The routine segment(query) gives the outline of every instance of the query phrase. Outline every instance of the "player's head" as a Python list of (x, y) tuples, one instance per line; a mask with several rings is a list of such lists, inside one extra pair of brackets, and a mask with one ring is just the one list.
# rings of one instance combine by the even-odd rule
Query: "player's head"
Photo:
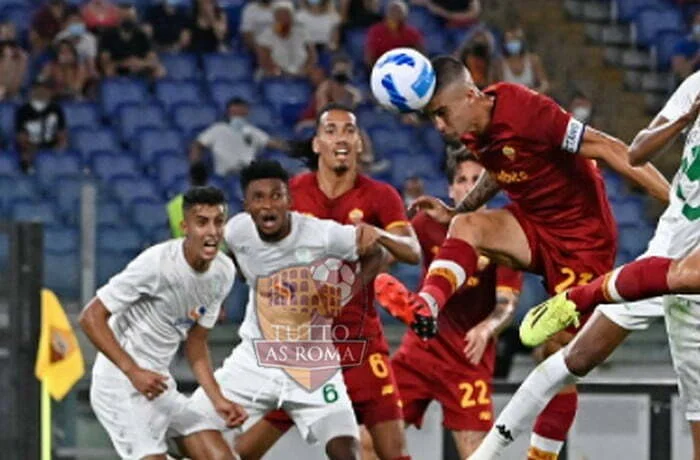
[(343, 105), (334, 103), (323, 107), (319, 112), (317, 119), (317, 127), (315, 135), (312, 141), (312, 149), (319, 158), (319, 171), (331, 171), (338, 175), (342, 175), (348, 172), (356, 172), (358, 163), (359, 155), (362, 150), (362, 139), (355, 115), (351, 108)]
[(483, 168), (475, 159), (473, 155), (465, 148), (454, 153), (448, 160), (447, 169), (447, 176), (449, 183), (449, 197), (456, 203), (461, 202), (467, 194), (474, 188)]
[(484, 94), (479, 91), (465, 65), (456, 58), (449, 56), (440, 56), (431, 61), (436, 74), (436, 86), (433, 96), (426, 108), (426, 112), (431, 118), (437, 130), (445, 137), (450, 140), (456, 140), (461, 136), (467, 133), (479, 133), (487, 126), (490, 115), (490, 107), (484, 103)]
[(196, 262), (207, 264), (216, 257), (219, 245), (223, 237), (226, 214), (226, 202), (224, 194), (220, 189), (210, 186), (197, 186), (189, 189), (184, 193), (182, 206), (184, 217), (182, 225), (186, 240), (186, 254), (193, 256)]
[(291, 202), (288, 185), (289, 175), (279, 162), (271, 160), (255, 160), (243, 169), (240, 174), (241, 185), (244, 196), (244, 208), (251, 216), (262, 239), (276, 241), (283, 238), (288, 234), (290, 227), (289, 213)]

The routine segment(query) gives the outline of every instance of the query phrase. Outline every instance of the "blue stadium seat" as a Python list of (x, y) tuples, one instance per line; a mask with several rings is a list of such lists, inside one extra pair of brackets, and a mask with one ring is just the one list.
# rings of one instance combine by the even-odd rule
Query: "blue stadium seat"
[(100, 151), (108, 151), (117, 152), (122, 149), (113, 131), (108, 128), (99, 128), (97, 129), (79, 129), (72, 132), (71, 137), (72, 144), (81, 154), (84, 161), (89, 162), (93, 153)]
[(212, 107), (204, 105), (184, 104), (174, 108), (172, 114), (175, 125), (183, 131), (186, 136), (190, 137), (197, 134), (215, 122), (218, 119), (216, 110)]
[(15, 129), (15, 113), (17, 105), (12, 103), (4, 102), (0, 104), (0, 140), (3, 145), (8, 145), (14, 143)]
[(278, 161), (290, 174), (290, 175), (294, 175), (299, 173), (306, 169), (304, 163), (300, 160), (296, 158), (292, 158), (282, 152), (267, 150), (262, 153), (261, 156), (267, 159), (274, 160)]
[(122, 207), (118, 201), (110, 199), (100, 200), (97, 210), (97, 225), (122, 225), (125, 221), (122, 211)]
[(242, 55), (219, 53), (205, 54), (202, 59), (205, 79), (210, 82), (221, 80), (223, 81), (227, 80), (231, 81), (238, 80), (251, 80), (253, 76), (253, 66), (252, 59), (246, 55)]
[(619, 226), (628, 225), (638, 225), (642, 223), (644, 218), (643, 213), (643, 207), (640, 201), (633, 198), (612, 202), (614, 216)]
[(64, 220), (73, 223), (77, 223), (79, 215), (79, 202), (83, 183), (89, 179), (82, 175), (61, 175), (54, 178), (54, 185), (55, 193), (54, 200), (56, 204), (58, 212), (62, 215)]
[(614, 10), (618, 21), (623, 22), (627, 22), (632, 21), (640, 10), (646, 7), (657, 7), (661, 5), (661, 0), (614, 0)]
[(162, 109), (157, 105), (130, 104), (121, 107), (118, 112), (118, 122), (120, 127), (121, 137), (124, 142), (131, 142), (138, 131), (149, 128), (154, 129), (162, 129), (168, 127), (168, 123)]
[(345, 32), (344, 41), (346, 50), (355, 63), (359, 64), (364, 62), (364, 51), (367, 33), (367, 29), (353, 29)]
[(157, 156), (154, 160), (155, 178), (156, 182), (162, 190), (164, 190), (171, 186), (178, 178), (188, 173), (190, 164), (188, 160), (184, 155), (180, 154), (165, 153)]
[(168, 224), (161, 224), (161, 225), (154, 227), (146, 236), (151, 244), (156, 244), (173, 238), (170, 228)]
[(72, 175), (78, 175), (82, 173), (81, 158), (77, 152), (62, 152), (47, 151), (39, 153), (36, 158), (34, 163), (36, 171), (36, 178), (38, 183), (44, 190), (52, 190), (56, 177), (67, 174)]
[(508, 204), (510, 201), (507, 196), (504, 192), (500, 192), (495, 196), (487, 203), (487, 207), (491, 209), (501, 208)]
[(75, 227), (57, 226), (44, 226), (44, 233), (45, 249), (49, 249), (56, 252), (75, 252), (79, 251), (80, 239), (79, 231)]
[(417, 142), (414, 136), (403, 130), (393, 130), (382, 128), (374, 128), (368, 131), (373, 143), (374, 149), (380, 152), (393, 149), (401, 149), (413, 152), (415, 151)]
[(77, 128), (90, 128), (97, 127), (100, 123), (100, 118), (96, 104), (85, 102), (63, 102), (62, 106), (66, 120), (66, 125), (72, 129)]
[(227, 104), (229, 100), (235, 97), (244, 99), (250, 103), (256, 102), (258, 92), (253, 83), (246, 81), (240, 81), (238, 82), (215, 82), (210, 84), (209, 89), (212, 101), (213, 101), (220, 113), (224, 113)]
[(100, 99), (102, 103), (103, 113), (110, 118), (115, 115), (120, 106), (130, 103), (142, 103), (148, 100), (146, 88), (143, 82), (134, 79), (124, 78), (112, 78), (103, 80), (100, 89)]
[(164, 202), (159, 200), (141, 199), (137, 199), (130, 205), (130, 213), (132, 221), (139, 227), (143, 234), (150, 234), (167, 223), (168, 219)]
[(422, 31), (424, 33), (439, 32), (441, 27), (439, 22), (436, 17), (425, 8), (412, 6), (407, 19), (408, 23)]
[(642, 254), (647, 248), (649, 242), (654, 234), (654, 230), (650, 225), (640, 224), (634, 225), (620, 225), (618, 230), (619, 248), (621, 251), (625, 251), (634, 258)]
[(10, 175), (19, 174), (19, 170), (18, 159), (11, 156), (6, 153), (8, 152), (0, 152), (0, 175), (4, 175), (6, 174)]
[(398, 127), (400, 123), (399, 122), (396, 115), (381, 109), (373, 105), (369, 106), (365, 106), (357, 109), (356, 112), (358, 123), (361, 127), (368, 130), (376, 128), (393, 129)]
[(424, 191), (426, 195), (434, 196), (449, 201), (448, 196), (448, 192), (449, 184), (446, 178), (442, 177), (438, 177), (434, 178), (424, 179)]
[(118, 176), (130, 176), (136, 178), (141, 175), (133, 158), (120, 154), (104, 151), (95, 153), (92, 159), (92, 171), (98, 178), (104, 182), (108, 182)]
[(32, 14), (31, 16), (31, 11), (26, 4), (22, 5), (18, 4), (9, 4), (11, 5), (4, 6), (0, 15), (2, 18), (3, 22), (11, 22), (15, 27), (19, 36), (23, 35), (27, 30), (28, 32)]
[(110, 186), (115, 196), (126, 209), (137, 199), (143, 199), (162, 200), (161, 194), (151, 182), (146, 178), (142, 177), (138, 178), (128, 177), (116, 177), (111, 181)]
[[(306, 80), (291, 78), (269, 78), (262, 81), (261, 86), (262, 93), (267, 102), (278, 110), (281, 115), (283, 110), (291, 105), (294, 108), (301, 107), (301, 111), (305, 108), (312, 94), (312, 89)], [(294, 121), (298, 118), (298, 113)]]
[(147, 166), (151, 165), (157, 153), (165, 151), (172, 151), (181, 153), (184, 155), (187, 149), (181, 135), (178, 131), (170, 129), (166, 130), (157, 130), (146, 130), (138, 134), (136, 142), (140, 160), (142, 164)]
[(138, 255), (144, 244), (144, 240), (137, 230), (130, 226), (99, 226), (97, 232), (97, 272), (98, 284), (102, 285), (107, 282), (110, 277), (124, 269), (131, 260)]
[(160, 55), (161, 62), (167, 70), (167, 78), (178, 81), (196, 80), (199, 73), (196, 56), (191, 54), (181, 53), (174, 54), (168, 53)]
[(432, 127), (425, 127), (420, 132), (420, 136), (426, 149), (426, 153), (434, 156), (439, 161), (442, 159), (445, 153), (445, 143), (442, 137), (438, 131)]
[(452, 47), (449, 42), (449, 38), (441, 31), (438, 31), (424, 35), (425, 50), (428, 56), (433, 56), (443, 54)]
[(97, 285), (102, 286), (106, 284), (111, 277), (122, 271), (135, 256), (138, 255), (138, 251), (122, 251), (98, 250), (96, 257)]
[(31, 200), (25, 200), (23, 199), (14, 201), (11, 206), (11, 210), (10, 214), (15, 221), (26, 221), (41, 222), (47, 225), (51, 225), (59, 223), (59, 219), (53, 207), (47, 202)]
[(248, 121), (261, 129), (268, 131), (276, 129), (280, 123), (273, 109), (265, 104), (258, 104), (254, 105), (251, 105), (248, 117)]
[(669, 69), (671, 65), (671, 60), (673, 56), (675, 47), (678, 42), (684, 38), (684, 35), (679, 31), (661, 31), (655, 36), (653, 48), (656, 56), (657, 65), (659, 70), (665, 71)]
[(30, 178), (23, 176), (2, 174), (0, 177), (0, 210), (4, 210), (3, 214), (7, 215), (13, 202), (18, 201), (33, 201), (39, 199), (39, 194), (35, 186), (35, 182)]
[(616, 258), (614, 263), (615, 267), (621, 266), (634, 260), (635, 258), (633, 255), (626, 251), (622, 250), (618, 250), (616, 256)]
[(243, 196), (243, 192), (241, 188), (240, 177), (232, 175), (225, 178), (226, 184), (224, 187), (227, 193), (228, 199), (232, 201), (242, 202), (244, 197)]
[(681, 16), (675, 9), (671, 8), (662, 9), (656, 8), (650, 8), (639, 11), (634, 21), (636, 32), (637, 43), (646, 46), (652, 46), (655, 38), (659, 32), (668, 30), (675, 31), (683, 30), (684, 25)]
[(177, 81), (169, 81), (165, 80), (157, 83), (155, 91), (156, 97), (169, 114), (175, 106), (186, 103), (197, 105), (203, 104), (203, 98), (199, 87), (196, 83)]
[(52, 290), (62, 297), (77, 299), (80, 289), (80, 272), (81, 268), (79, 247), (80, 235), (77, 229), (73, 227), (47, 226), (44, 229), (44, 286)]
[(398, 165), (392, 171), (392, 183), (397, 187), (401, 187), (407, 178), (415, 176), (427, 179), (439, 178), (439, 174), (434, 165), (432, 158), (426, 155), (411, 155), (409, 160), (402, 164)]

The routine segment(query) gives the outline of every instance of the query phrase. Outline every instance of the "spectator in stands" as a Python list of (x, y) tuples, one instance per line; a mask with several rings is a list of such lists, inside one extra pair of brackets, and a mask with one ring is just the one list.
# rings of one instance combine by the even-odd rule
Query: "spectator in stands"
[(480, 90), (496, 81), (496, 70), (494, 64), (497, 59), (494, 52), (493, 41), (489, 38), (490, 34), (485, 31), (481, 31), (474, 34), (462, 47), (457, 53), (459, 58), (469, 70), (475, 83)]
[(62, 27), (66, 10), (66, 3), (62, 0), (48, 0), (33, 16), (30, 29), (29, 37), (32, 53), (36, 55), (44, 51), (52, 42), (54, 38), (60, 31)]
[(146, 76), (154, 78), (159, 78), (165, 76), (165, 70), (153, 49), (150, 41), (144, 31), (139, 28), (136, 20), (131, 14), (124, 17), (118, 28), (105, 30), (100, 42), (100, 65), (103, 75), (107, 77), (118, 75), (125, 75)]
[(42, 70), (39, 78), (44, 81), (50, 81), (52, 85), (52, 92), (54, 97), (62, 99), (81, 99), (90, 79), (90, 72), (86, 64), (80, 60), (76, 49), (70, 41), (66, 40), (60, 42), (55, 46), (54, 55), (50, 61), (46, 63)]
[(0, 24), (0, 99), (13, 99), (18, 97), (27, 71), (28, 59), (28, 54), (18, 43), (14, 24), (6, 22)]
[(296, 16), (297, 21), (305, 26), (311, 41), (319, 50), (336, 50), (339, 45), (339, 26), (341, 18), (334, 5), (332, 0), (302, 0), (300, 10)]
[(285, 0), (280, 0), (273, 3), (274, 23), (259, 35), (257, 39), (257, 54), (261, 72), (263, 76), (279, 76), (284, 75), (308, 77), (316, 66), (317, 60), (316, 50), (312, 45), (307, 31), (302, 24), (295, 23), (295, 14), (293, 2)]
[(81, 7), (82, 17), (87, 28), (93, 31), (100, 32), (106, 29), (115, 28), (120, 24), (122, 17), (122, 12), (116, 5), (109, 0), (91, 0)]
[(340, 0), (340, 12), (343, 28), (342, 32), (353, 29), (360, 29), (369, 27), (381, 21), (382, 17), (380, 12), (379, 0)]
[(571, 100), (568, 106), (568, 111), (572, 114), (574, 118), (583, 123), (588, 124), (593, 120), (593, 103), (582, 91), (576, 91)]
[(331, 70), (331, 74), (329, 78), (325, 79), (318, 85), (314, 94), (309, 102), (309, 106), (302, 114), (300, 118), (300, 123), (307, 123), (311, 126), (315, 126), (318, 111), (330, 103), (338, 103), (351, 108), (354, 108), (362, 102), (363, 97), (362, 93), (357, 87), (352, 84), (352, 61), (345, 57), (339, 57), (334, 60)]
[(405, 206), (407, 211), (410, 209), (414, 201), (421, 196), (424, 195), (424, 186), (423, 182), (421, 178), (417, 176), (413, 176), (406, 179), (402, 187), (402, 195)]
[(700, 10), (695, 13), (691, 26), (691, 33), (676, 44), (673, 51), (672, 64), (672, 70), (678, 81), (681, 81), (700, 68)]
[(227, 103), (226, 120), (215, 123), (200, 134), (190, 147), (190, 163), (196, 163), (202, 161), (204, 148), (211, 149), (215, 174), (222, 176), (237, 172), (254, 159), (258, 152), (265, 148), (281, 150), (287, 150), (286, 142), (273, 138), (267, 133), (251, 124), (247, 119), (249, 108), (247, 101), (240, 98), (233, 98)]
[(265, 30), (274, 23), (274, 19), (271, 4), (271, 0), (259, 0), (246, 2), (241, 14), (241, 19), (239, 28), (239, 32), (243, 39), (244, 45), (251, 51), (255, 51), (257, 38), (261, 32)]
[(144, 28), (152, 40), (155, 50), (161, 52), (178, 52), (184, 50), (190, 45), (191, 35), (190, 27), (192, 20), (183, 8), (182, 0), (165, 0), (155, 5), (150, 6), (147, 10)]
[(228, 22), (226, 12), (216, 4), (215, 0), (195, 0), (193, 11), (193, 21), (191, 27), (191, 36), (190, 51), (200, 53), (209, 53), (225, 51), (228, 47), (226, 42), (228, 31)]
[(60, 105), (53, 101), (51, 89), (47, 82), (37, 81), (31, 87), (29, 102), (17, 108), (15, 115), (15, 126), (16, 144), (19, 150), (20, 158), (20, 166), (25, 173), (32, 171), (34, 158), (38, 149), (53, 148), (64, 149), (69, 145), (64, 113)]
[(411, 0), (412, 5), (425, 7), (434, 15), (444, 21), (446, 27), (463, 29), (468, 28), (474, 25), (478, 22), (481, 11), (481, 4), (480, 0)]
[(540, 58), (537, 54), (533, 53), (528, 50), (523, 29), (519, 26), (514, 26), (505, 32), (504, 36), (503, 55), (500, 66), (495, 67), (498, 73), (497, 80), (521, 84), (538, 92), (544, 94), (548, 93), (550, 87), (549, 80), (543, 66)]
[(61, 41), (66, 40), (70, 41), (75, 47), (79, 57), (80, 61), (86, 64), (91, 75), (96, 75), (96, 62), (98, 45), (96, 36), (88, 31), (79, 11), (76, 7), (69, 7), (66, 16), (62, 31), (58, 33), (54, 41), (54, 45)]
[(408, 12), (407, 4), (401, 0), (391, 0), (387, 6), (384, 21), (377, 23), (368, 29), (365, 47), (365, 63), (370, 69), (377, 59), (388, 50), (399, 47), (407, 47), (414, 48), (419, 50), (423, 50), (423, 38), (421, 32), (414, 27), (406, 23)]

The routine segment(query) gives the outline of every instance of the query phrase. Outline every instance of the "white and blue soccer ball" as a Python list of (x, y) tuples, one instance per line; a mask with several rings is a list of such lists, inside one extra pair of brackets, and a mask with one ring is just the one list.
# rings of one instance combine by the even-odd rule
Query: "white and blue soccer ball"
[(388, 109), (401, 112), (417, 111), (423, 109), (431, 99), (435, 88), (435, 72), (428, 58), (413, 48), (395, 48), (383, 54), (375, 63), (371, 73), (370, 81), (372, 93), (379, 104)]

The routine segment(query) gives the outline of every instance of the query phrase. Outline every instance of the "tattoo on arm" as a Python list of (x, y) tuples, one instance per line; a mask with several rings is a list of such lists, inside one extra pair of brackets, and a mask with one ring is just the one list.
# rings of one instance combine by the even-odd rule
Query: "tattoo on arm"
[(481, 174), (475, 186), (456, 207), (456, 211), (459, 213), (464, 213), (473, 211), (479, 208), (496, 194), (500, 188), (497, 183), (485, 169)]

